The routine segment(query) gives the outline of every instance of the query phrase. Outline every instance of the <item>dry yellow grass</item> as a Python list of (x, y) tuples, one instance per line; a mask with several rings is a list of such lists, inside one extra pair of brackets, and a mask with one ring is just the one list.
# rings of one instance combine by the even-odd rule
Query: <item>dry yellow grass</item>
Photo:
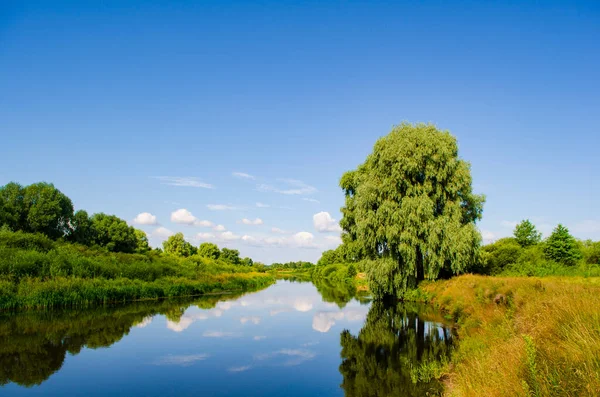
[(447, 280), (425, 284), (420, 287), (421, 292), (432, 302), (458, 321), (459, 342), (449, 376), (447, 395), (455, 396), (600, 396), (600, 278), (507, 278), (466, 275)]

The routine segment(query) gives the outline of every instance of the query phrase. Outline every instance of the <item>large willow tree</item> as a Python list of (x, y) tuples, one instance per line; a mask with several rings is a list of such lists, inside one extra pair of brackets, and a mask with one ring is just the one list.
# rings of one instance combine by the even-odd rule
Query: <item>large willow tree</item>
[(476, 259), (481, 237), (475, 225), (476, 220), (480, 219), (485, 198), (472, 192), (472, 181), (469, 163), (459, 158), (457, 140), (448, 132), (439, 130), (431, 124), (404, 124), (396, 127), (387, 135), (377, 141), (372, 152), (356, 170), (347, 172), (342, 176), (340, 184), (345, 193), (345, 205), (342, 209), (343, 217), (340, 224), (344, 231), (344, 240), (360, 246), (364, 253), (375, 260), (369, 262), (367, 272), (370, 288), (376, 298), (388, 295), (398, 296), (425, 278), (434, 279), (442, 273), (460, 273)]

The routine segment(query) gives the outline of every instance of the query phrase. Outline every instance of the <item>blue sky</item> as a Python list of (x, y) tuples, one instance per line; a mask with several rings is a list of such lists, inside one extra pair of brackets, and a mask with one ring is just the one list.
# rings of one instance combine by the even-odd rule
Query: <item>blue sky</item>
[(600, 239), (599, 183), (600, 163), (600, 2), (550, 1), (456, 2), (431, 1), (415, 2), (125, 2), (1, 2), (0, 10), (0, 183), (50, 181), (72, 198), (77, 209), (113, 213), (131, 222), (142, 212), (151, 214), (156, 225), (140, 225), (156, 246), (168, 232), (182, 231), (194, 243), (209, 238), (260, 261), (316, 260), (324, 249), (335, 247), (343, 195), (337, 184), (341, 174), (362, 162), (378, 138), (402, 121), (434, 123), (458, 137), (461, 156), (472, 163), (475, 190), (488, 196), (480, 228), (485, 238), (491, 240), (510, 234), (515, 221), (530, 217), (546, 234), (559, 222), (566, 224), (577, 237)]

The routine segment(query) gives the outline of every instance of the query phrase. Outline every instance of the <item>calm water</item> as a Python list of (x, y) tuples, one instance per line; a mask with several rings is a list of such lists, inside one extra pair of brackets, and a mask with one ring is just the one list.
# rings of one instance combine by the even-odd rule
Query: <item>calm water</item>
[(412, 382), (418, 363), (436, 361), (450, 353), (452, 341), (452, 333), (438, 321), (434, 313), (428, 313), (421, 308), (370, 303), (368, 299), (355, 298), (347, 288), (280, 281), (267, 289), (243, 295), (212, 296), (194, 300), (141, 303), (103, 309), (0, 315), (0, 395), (76, 395), (87, 396), (112, 395), (134, 395), (180, 396), (184, 395), (245, 396), (273, 395), (284, 396), (347, 396), (423, 395), (428, 392), (435, 394), (441, 388), (437, 382)]

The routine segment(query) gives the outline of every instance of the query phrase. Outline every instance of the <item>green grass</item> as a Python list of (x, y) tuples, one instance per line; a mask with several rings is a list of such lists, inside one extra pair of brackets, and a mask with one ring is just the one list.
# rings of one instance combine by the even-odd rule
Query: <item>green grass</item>
[(458, 328), (459, 343), (452, 357), (447, 385), (446, 395), (454, 396), (600, 396), (600, 286), (600, 278), (564, 277), (529, 278), (521, 277), (493, 277), (466, 275), (448, 280), (422, 283), (417, 292), (407, 298), (429, 302), (455, 321)]
[(269, 285), (275, 281), (272, 276), (251, 266), (242, 266), (198, 256), (182, 258), (156, 254), (133, 254), (111, 253), (87, 247), (53, 241), (41, 235), (1, 231), (0, 236), (0, 310), (83, 306), (148, 299), (158, 299), (179, 296), (188, 296), (227, 291), (241, 291), (258, 289)]

